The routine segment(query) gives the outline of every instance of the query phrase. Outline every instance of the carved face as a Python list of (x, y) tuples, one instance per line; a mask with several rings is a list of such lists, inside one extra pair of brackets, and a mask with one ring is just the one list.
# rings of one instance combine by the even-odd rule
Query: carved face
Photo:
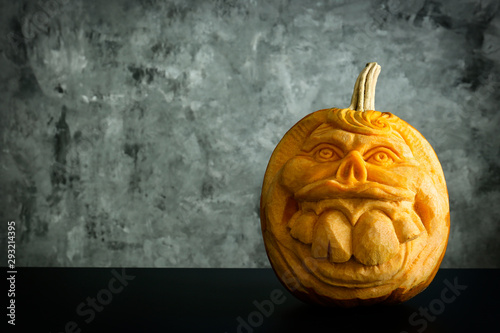
[(444, 254), (449, 230), (449, 213), (446, 188), (440, 166), (431, 147), (416, 130), (392, 114), (375, 111), (356, 111), (348, 109), (330, 109), (318, 111), (303, 119), (287, 133), (274, 152), (266, 172), (261, 203), (262, 228), (269, 258), (279, 278), (292, 293), (305, 300), (323, 304), (353, 305), (383, 301), (398, 302), (410, 298), (430, 283)]

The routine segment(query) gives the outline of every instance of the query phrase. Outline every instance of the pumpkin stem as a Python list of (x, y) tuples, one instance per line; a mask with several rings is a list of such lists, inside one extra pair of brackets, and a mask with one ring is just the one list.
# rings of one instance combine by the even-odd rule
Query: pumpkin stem
[(377, 79), (382, 67), (375, 62), (372, 62), (367, 64), (365, 68), (361, 72), (358, 77), (356, 81), (352, 97), (350, 106), (347, 108), (350, 109), (360, 111), (375, 110), (375, 91)]

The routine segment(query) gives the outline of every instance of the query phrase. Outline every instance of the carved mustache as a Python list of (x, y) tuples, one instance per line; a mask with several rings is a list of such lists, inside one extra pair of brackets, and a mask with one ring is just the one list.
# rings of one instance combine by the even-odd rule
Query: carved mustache
[(344, 184), (332, 179), (325, 179), (306, 185), (293, 194), (297, 200), (303, 200), (314, 201), (327, 199), (344, 198), (365, 198), (389, 201), (413, 201), (415, 197), (416, 193), (407, 189), (390, 186), (375, 182), (369, 181), (356, 184)]

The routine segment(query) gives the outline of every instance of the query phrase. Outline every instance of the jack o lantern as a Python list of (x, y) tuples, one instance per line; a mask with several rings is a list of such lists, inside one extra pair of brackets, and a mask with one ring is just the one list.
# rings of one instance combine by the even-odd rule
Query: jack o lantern
[(375, 63), (368, 63), (356, 81), (350, 107), (342, 109), (334, 108), (316, 111), (303, 118), (286, 133), (273, 152), (264, 177), (261, 199), (261, 226), (267, 254), (277, 277), (290, 292), (303, 301), (317, 304), (349, 307), (379, 303), (398, 303), (410, 299), (428, 286), (436, 274), (445, 252), (450, 228), (448, 195), (443, 172), (437, 157), (431, 146), (419, 132), (407, 123), (391, 113), (375, 111), (374, 102), (376, 81), (381, 67)]

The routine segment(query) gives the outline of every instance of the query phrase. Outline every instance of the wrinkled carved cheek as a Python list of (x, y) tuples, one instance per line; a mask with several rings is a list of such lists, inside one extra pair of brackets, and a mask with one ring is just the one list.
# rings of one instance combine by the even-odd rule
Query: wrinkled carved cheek
[(294, 193), (305, 185), (313, 183), (317, 181), (333, 177), (336, 173), (339, 167), (340, 161), (320, 163), (299, 155), (287, 162), (283, 168), (281, 175), (280, 183), (290, 192)]
[[(371, 165), (367, 165), (367, 180), (395, 187), (400, 187), (410, 189), (411, 180), (409, 178), (398, 173), (396, 168), (384, 168), (379, 166)], [(411, 172), (407, 170), (406, 174), (411, 174)]]

